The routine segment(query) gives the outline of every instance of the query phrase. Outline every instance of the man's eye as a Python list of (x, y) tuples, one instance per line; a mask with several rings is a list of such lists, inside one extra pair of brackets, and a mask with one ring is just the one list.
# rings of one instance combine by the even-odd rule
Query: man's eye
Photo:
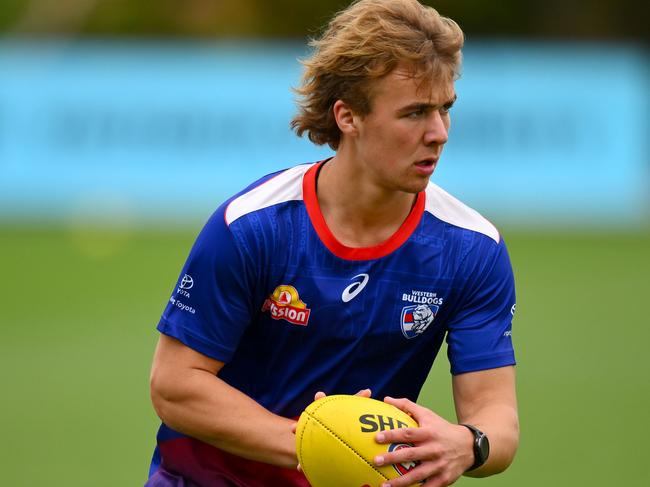
[(408, 116), (410, 118), (418, 118), (424, 115), (424, 110), (420, 109), (419, 110), (415, 110), (409, 113)]
[(440, 110), (441, 113), (445, 114), (449, 113), (453, 105), (454, 104), (451, 103), (443, 105), (443, 106)]

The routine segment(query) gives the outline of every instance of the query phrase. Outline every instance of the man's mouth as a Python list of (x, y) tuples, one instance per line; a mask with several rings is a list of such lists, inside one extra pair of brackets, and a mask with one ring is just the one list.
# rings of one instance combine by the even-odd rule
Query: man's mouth
[(433, 158), (428, 158), (419, 161), (415, 163), (416, 165), (417, 166), (426, 168), (427, 167), (431, 167), (435, 165), (437, 161), (437, 160)]

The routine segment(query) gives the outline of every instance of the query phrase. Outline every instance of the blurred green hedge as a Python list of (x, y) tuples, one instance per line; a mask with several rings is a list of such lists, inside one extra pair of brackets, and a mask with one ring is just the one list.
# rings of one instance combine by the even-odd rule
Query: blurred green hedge
[[(349, 0), (160, 0), (156, 1), (132, 0), (1, 0), (0, 5), (0, 32), (4, 34), (46, 36), (55, 35), (108, 37), (121, 36), (213, 38), (217, 37), (259, 37), (292, 38), (314, 35), (327, 21), (334, 12), (346, 6)], [(481, 0), (423, 0), (428, 4), (459, 22), (469, 37), (476, 36), (518, 37), (527, 36), (541, 38), (650, 40), (650, 31), (639, 12), (638, 0), (602, 0), (595, 2), (584, 0), (533, 0), (525, 2), (518, 0), (503, 0), (496, 2)]]

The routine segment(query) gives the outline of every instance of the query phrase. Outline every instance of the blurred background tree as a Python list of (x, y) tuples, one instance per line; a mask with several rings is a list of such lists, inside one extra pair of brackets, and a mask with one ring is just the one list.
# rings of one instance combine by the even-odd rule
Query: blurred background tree
[[(161, 0), (157, 1), (133, 0), (3, 0), (0, 10), (0, 31), (14, 34), (43, 36), (77, 34), (81, 36), (113, 37), (134, 36), (207, 38), (220, 37), (258, 37), (295, 38), (313, 34), (328, 20), (332, 12), (345, 7), (349, 2), (345, 0), (321, 0), (315, 1), (293, 0)], [(444, 15), (455, 18), (469, 36), (526, 37), (535, 38), (633, 40), (648, 42), (650, 37), (647, 21), (637, 0), (602, 0), (595, 2), (584, 0), (538, 0), (534, 1), (506, 0), (491, 2), (480, 0), (432, 0), (422, 2), (436, 8)]]

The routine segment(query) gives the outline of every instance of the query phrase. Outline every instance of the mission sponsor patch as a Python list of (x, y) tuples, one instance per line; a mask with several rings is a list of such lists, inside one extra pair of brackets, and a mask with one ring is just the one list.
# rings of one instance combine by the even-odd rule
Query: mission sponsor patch
[(274, 291), (265, 301), (262, 307), (262, 312), (269, 311), (272, 319), (279, 320), (284, 320), (295, 325), (306, 326), (308, 323), (311, 311), (304, 302), (300, 299), (299, 294), (295, 287), (290, 285), (279, 285)]

